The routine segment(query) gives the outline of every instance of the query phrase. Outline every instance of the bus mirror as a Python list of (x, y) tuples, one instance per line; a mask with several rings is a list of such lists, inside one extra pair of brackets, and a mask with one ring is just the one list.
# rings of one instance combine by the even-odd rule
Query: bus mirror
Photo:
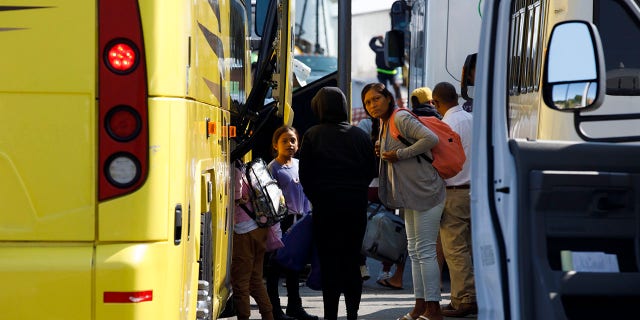
[(255, 34), (261, 37), (263, 36), (266, 19), (267, 13), (269, 9), (271, 0), (256, 0), (255, 21)]
[(395, 68), (403, 66), (404, 62), (404, 32), (397, 30), (392, 30), (387, 32), (385, 36), (384, 49), (385, 59), (386, 63), (389, 68)]
[(556, 24), (552, 31), (545, 61), (545, 69), (542, 88), (544, 101), (550, 108), (562, 111), (572, 111), (594, 109), (600, 105), (604, 97), (605, 81), (605, 75), (602, 48), (597, 30), (591, 23), (580, 21), (570, 21)]

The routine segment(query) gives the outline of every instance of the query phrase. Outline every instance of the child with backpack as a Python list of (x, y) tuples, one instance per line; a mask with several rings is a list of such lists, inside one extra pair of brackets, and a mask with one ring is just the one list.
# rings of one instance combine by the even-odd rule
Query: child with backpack
[(231, 269), (231, 282), (233, 290), (233, 301), (237, 319), (242, 320), (249, 319), (251, 313), (250, 306), (250, 295), (256, 302), (263, 320), (273, 320), (274, 318), (271, 304), (263, 280), (263, 263), (267, 246), (267, 242), (271, 228), (261, 228), (246, 210), (252, 211), (253, 207), (250, 197), (251, 187), (247, 182), (244, 165), (237, 165), (235, 169), (235, 201), (233, 247)]
[[(299, 160), (293, 156), (298, 152), (298, 134), (294, 127), (282, 126), (275, 131), (272, 138), (272, 146), (277, 156), (268, 165), (269, 172), (278, 181), (278, 185), (282, 189), (289, 213), (280, 223), (282, 232), (286, 232), (298, 219), (311, 212), (311, 205), (304, 193), (298, 176)], [(317, 316), (308, 314), (303, 308), (299, 289), (300, 276), (299, 272), (286, 269), (277, 263), (275, 259), (271, 258), (267, 271), (267, 289), (274, 311), (274, 319), (279, 320), (288, 320), (294, 318), (298, 320), (318, 320)], [(282, 310), (278, 291), (279, 279), (281, 271), (285, 274), (288, 300), (286, 314)]]
[[(436, 168), (428, 161), (419, 156), (424, 154), (428, 158), (433, 159), (432, 149), (439, 143), (438, 135), (427, 127), (417, 118), (409, 112), (393, 112), (396, 108), (393, 102), (393, 96), (382, 83), (370, 83), (363, 88), (361, 96), (365, 111), (371, 116), (381, 120), (381, 132), (376, 152), (382, 159), (379, 170), (379, 197), (383, 204), (389, 208), (404, 208), (409, 257), (411, 258), (412, 273), (415, 302), (414, 308), (404, 316), (400, 316), (399, 320), (427, 319), (436, 320), (443, 320), (440, 306), (440, 272), (436, 258), (436, 241), (445, 200), (445, 183)], [(391, 121), (401, 136), (410, 143), (409, 147), (390, 133)]]

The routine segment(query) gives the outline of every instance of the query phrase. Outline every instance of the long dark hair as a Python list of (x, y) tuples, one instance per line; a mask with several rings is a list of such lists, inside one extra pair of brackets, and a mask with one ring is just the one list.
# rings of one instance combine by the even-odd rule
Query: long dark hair
[(385, 97), (389, 100), (389, 107), (387, 112), (387, 116), (390, 116), (393, 111), (394, 107), (394, 101), (392, 93), (388, 90), (384, 84), (380, 83), (370, 83), (365, 85), (361, 92), (361, 99), (363, 104), (363, 108), (365, 112), (372, 120), (371, 140), (374, 144), (378, 140), (379, 136), (380, 128), (380, 120), (372, 117), (364, 105), (365, 96), (370, 90), (374, 90)]
[(373, 90), (377, 92), (385, 97), (389, 100), (389, 107), (387, 112), (387, 116), (390, 116), (393, 111), (395, 105), (394, 100), (392, 93), (388, 90), (384, 84), (380, 83), (370, 83), (365, 85), (361, 93), (361, 98), (363, 105), (364, 110), (367, 115), (371, 116), (366, 108), (364, 100), (365, 100), (365, 96), (367, 92)]

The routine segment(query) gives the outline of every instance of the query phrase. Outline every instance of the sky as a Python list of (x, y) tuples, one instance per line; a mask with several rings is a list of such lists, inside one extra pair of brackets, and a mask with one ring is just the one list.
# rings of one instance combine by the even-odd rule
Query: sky
[(389, 10), (391, 6), (396, 0), (352, 0), (352, 15), (355, 15), (372, 11)]

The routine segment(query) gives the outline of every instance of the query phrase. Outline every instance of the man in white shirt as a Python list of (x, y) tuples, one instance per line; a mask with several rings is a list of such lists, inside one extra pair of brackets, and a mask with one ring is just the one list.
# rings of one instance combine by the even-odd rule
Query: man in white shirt
[(440, 82), (433, 89), (433, 101), (438, 112), (443, 115), (442, 120), (450, 126), (454, 131), (460, 135), (466, 158), (462, 171), (455, 176), (445, 180), (447, 186), (445, 207), (442, 216), (440, 228), (440, 233), (445, 259), (449, 268), (451, 283), (451, 303), (442, 309), (442, 314), (447, 317), (463, 317), (470, 314), (477, 314), (477, 307), (471, 246), (470, 201), (471, 146), (472, 134), (472, 114), (464, 110), (458, 103), (458, 95), (454, 86), (447, 82)]

